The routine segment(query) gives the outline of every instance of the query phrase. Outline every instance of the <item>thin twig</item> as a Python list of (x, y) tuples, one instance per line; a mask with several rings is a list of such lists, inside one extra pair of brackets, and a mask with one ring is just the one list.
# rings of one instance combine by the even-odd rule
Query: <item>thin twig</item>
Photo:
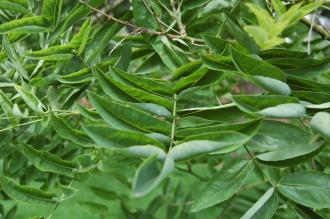
[(23, 126), (34, 123), (42, 121), (42, 119), (38, 119), (36, 120), (35, 120), (24, 123), (19, 124), (14, 126), (10, 126), (6, 128), (2, 129), (0, 129), (0, 133), (1, 132), (12, 129), (18, 127)]
[(115, 51), (117, 47), (124, 42), (127, 38), (128, 37), (131, 35), (134, 35), (139, 33), (139, 29), (134, 30), (130, 35), (127, 35), (124, 37), (117, 43), (116, 44), (111, 50), (108, 55), (109, 57), (114, 51), (114, 49)]
[(116, 22), (135, 29), (140, 29), (141, 31), (141, 33), (145, 33), (153, 35), (165, 35), (170, 38), (173, 39), (181, 39), (188, 40), (193, 43), (195, 42), (199, 42), (203, 43), (204, 42), (202, 39), (194, 38), (194, 37), (178, 35), (166, 33), (145, 28), (146, 27), (140, 27), (133, 24), (127, 21), (124, 21), (114, 17), (114, 16), (109, 15), (102, 11), (92, 6), (86, 2), (82, 1), (84, 0), (79, 0), (79, 2), (85, 5), (92, 10), (108, 18), (108, 20), (112, 20)]
[(190, 169), (192, 168), (187, 169), (179, 167), (176, 166), (177, 169), (183, 172), (189, 173), (191, 175), (202, 181), (207, 181), (205, 179), (197, 174)]
[[(48, 216), (47, 219), (51, 219), (53, 215), (59, 206), (59, 205), (63, 200), (65, 196), (65, 195), (63, 192), (60, 198), (59, 198), (52, 210)], [(70, 182), (68, 186), (69, 187), (72, 185), (75, 179), (75, 176)]]
[[(325, 39), (330, 40), (330, 35), (329, 31), (326, 30), (328, 29), (323, 28), (321, 25), (315, 24), (314, 23), (313, 30), (320, 35)], [(302, 18), (301, 21), (305, 24), (310, 27), (312, 24), (312, 23), (309, 19), (305, 18)]]
[(312, 39), (312, 37), (313, 27), (315, 23), (316, 11), (315, 11), (312, 16), (311, 23), (311, 24), (308, 35), (307, 40), (308, 40), (307, 49), (307, 54), (310, 55), (311, 53), (310, 43)]
[(173, 13), (175, 15), (174, 19), (175, 17), (176, 22), (178, 25), (180, 31), (180, 35), (182, 36), (186, 36), (187, 35), (186, 32), (185, 27), (182, 22), (181, 18), (181, 14), (180, 7), (182, 3), (182, 0), (179, 4), (177, 8), (176, 9), (176, 4), (175, 0), (171, 0), (171, 4)]

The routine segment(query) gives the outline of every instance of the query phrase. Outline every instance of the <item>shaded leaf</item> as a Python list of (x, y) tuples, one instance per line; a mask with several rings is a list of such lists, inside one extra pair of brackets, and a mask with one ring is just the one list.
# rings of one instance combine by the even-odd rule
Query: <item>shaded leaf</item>
[(45, 205), (52, 205), (56, 203), (57, 199), (56, 195), (55, 194), (43, 191), (42, 190), (27, 186), (23, 186), (18, 184), (11, 179), (7, 177), (1, 175), (0, 178), (0, 184), (2, 188), (8, 196), (10, 196), (12, 199), (30, 204)]
[(323, 208), (329, 208), (330, 204), (330, 185), (329, 187), (330, 176), (326, 174), (318, 172), (295, 172), (286, 176), (281, 179), (277, 186), (280, 193), (286, 197), (302, 205), (309, 207), (318, 209)]
[(164, 162), (163, 166), (161, 170), (158, 168), (157, 159), (157, 155), (153, 155), (144, 160), (143, 162), (139, 167), (137, 171), (133, 180), (133, 193), (135, 197), (139, 197), (143, 196), (147, 194), (157, 187), (173, 170), (175, 165), (173, 159), (169, 154), (166, 158)]
[(43, 171), (51, 172), (68, 176), (72, 177), (74, 175), (74, 171), (76, 168), (76, 166), (74, 162), (64, 160), (59, 157), (58, 156), (47, 151), (34, 149), (33, 147), (26, 144), (22, 144), (21, 148), (23, 153), (33, 164), (36, 167), (40, 170)]
[(256, 219), (261, 218), (268, 219), (272, 218), (275, 213), (277, 209), (278, 203), (278, 195), (276, 189), (272, 188), (269, 188), (265, 193), (241, 218), (242, 219), (251, 219), (255, 218)]
[(240, 162), (233, 165), (229, 168), (224, 169), (214, 175), (212, 179), (208, 182), (198, 195), (194, 201), (191, 210), (192, 212), (196, 212), (212, 206), (222, 202), (226, 200), (235, 194), (239, 189), (243, 183), (248, 174), (253, 170), (254, 166), (253, 161), (246, 162), (245, 160)]

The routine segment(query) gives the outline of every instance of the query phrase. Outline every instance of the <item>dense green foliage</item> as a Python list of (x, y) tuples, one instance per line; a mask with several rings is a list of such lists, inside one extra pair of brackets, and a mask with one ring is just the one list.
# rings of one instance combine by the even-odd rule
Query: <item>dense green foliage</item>
[(330, 57), (330, 33), (317, 20), (320, 11), (329, 9), (326, 1), (236, 0), (131, 0), (108, 1), (100, 0), (0, 0), (0, 129), (0, 217), (4, 219), (21, 218), (120, 218), (166, 218), (170, 219), (205, 218), (243, 219), (292, 218), (330, 218)]

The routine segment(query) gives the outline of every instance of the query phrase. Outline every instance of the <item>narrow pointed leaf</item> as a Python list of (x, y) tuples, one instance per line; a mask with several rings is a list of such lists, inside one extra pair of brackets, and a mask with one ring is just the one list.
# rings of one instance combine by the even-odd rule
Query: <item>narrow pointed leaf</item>
[(278, 184), (278, 189), (281, 194), (290, 199), (302, 205), (309, 207), (318, 209), (323, 208), (330, 208), (330, 184), (329, 186), (330, 179), (330, 175), (319, 172), (295, 172), (282, 178)]
[(108, 127), (109, 126), (101, 125), (84, 125), (83, 128), (86, 132), (97, 144), (106, 148), (109, 147), (111, 148), (114, 147), (120, 148), (125, 147), (141, 145), (153, 145), (161, 147), (164, 147), (161, 143), (141, 133), (137, 132), (120, 130)]
[(172, 148), (169, 153), (170, 153), (174, 160), (178, 161), (180, 160), (189, 159), (193, 157), (213, 152), (218, 152), (227, 153), (232, 151), (240, 147), (249, 140), (249, 137), (239, 133), (235, 132), (229, 132), (223, 131), (225, 132), (216, 132), (203, 134), (192, 136), (187, 137), (184, 142)]
[(253, 169), (254, 165), (252, 161), (246, 162), (247, 161), (242, 161), (235, 164), (228, 168), (222, 170), (213, 176), (213, 177), (205, 186), (197, 196), (193, 203), (191, 210), (192, 212), (196, 212), (207, 208), (213, 206), (226, 200), (235, 194), (243, 184), (245, 179)]
[(147, 194), (157, 187), (174, 169), (175, 163), (174, 165), (174, 161), (171, 156), (167, 156), (164, 162), (162, 169), (159, 169), (157, 162), (157, 156), (153, 155), (149, 157), (139, 166), (139, 167), (137, 171), (133, 180), (133, 193), (135, 197), (141, 197)]
[(122, 102), (115, 101), (106, 99), (94, 94), (90, 93), (89, 98), (91, 102), (96, 108), (96, 109), (104, 119), (108, 122), (110, 126), (114, 126), (113, 122), (117, 122), (121, 124), (124, 129), (128, 126), (124, 124), (126, 124), (142, 130), (154, 132), (158, 132), (166, 134), (170, 133), (171, 125), (167, 122), (157, 118), (135, 107), (134, 105)]
[(1, 175), (0, 178), (0, 183), (1, 187), (8, 196), (15, 200), (30, 204), (43, 205), (51, 205), (55, 204), (57, 200), (57, 196), (55, 194), (43, 191), (42, 190), (27, 186), (23, 186), (18, 184), (11, 179), (7, 177)]
[(282, 71), (278, 68), (264, 61), (250, 57), (251, 56), (244, 55), (240, 53), (236, 50), (232, 48), (231, 49), (231, 53), (233, 60), (234, 63), (238, 70), (250, 75), (255, 75), (273, 78), (281, 81), (285, 81), (286, 77)]
[(47, 22), (44, 17), (40, 16), (34, 16), (32, 17), (27, 17), (15, 20), (10, 21), (6, 23), (1, 24), (0, 27), (0, 34), (15, 33), (29, 33), (48, 32), (49, 30)]
[(277, 209), (278, 205), (278, 196), (277, 192), (275, 188), (271, 188), (266, 191), (266, 192), (245, 214), (240, 218), (243, 219), (257, 219), (261, 218), (266, 219), (271, 219), (275, 213)]
[(47, 151), (34, 149), (33, 147), (26, 144), (22, 144), (22, 151), (23, 153), (35, 167), (42, 171), (52, 172), (55, 173), (71, 177), (73, 177), (76, 166), (74, 162), (64, 160), (57, 156)]
[(94, 145), (85, 133), (79, 130), (74, 129), (67, 124), (64, 120), (57, 117), (53, 114), (51, 114), (51, 120), (54, 127), (57, 133), (60, 137), (71, 141), (75, 143), (84, 147), (93, 147)]

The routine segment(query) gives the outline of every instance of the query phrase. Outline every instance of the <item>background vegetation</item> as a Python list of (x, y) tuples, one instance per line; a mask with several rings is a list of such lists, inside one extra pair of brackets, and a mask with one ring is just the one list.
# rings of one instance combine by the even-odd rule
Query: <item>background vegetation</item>
[(330, 1), (265, 0), (118, 0), (114, 1), (94, 0), (71, 1), (67, 0), (0, 0), (0, 7), (0, 136), (0, 216), (5, 219), (16, 218), (166, 218), (170, 219), (203, 218), (286, 218), (330, 218), (330, 147), (329, 143), (330, 133), (330, 34), (326, 24)]

